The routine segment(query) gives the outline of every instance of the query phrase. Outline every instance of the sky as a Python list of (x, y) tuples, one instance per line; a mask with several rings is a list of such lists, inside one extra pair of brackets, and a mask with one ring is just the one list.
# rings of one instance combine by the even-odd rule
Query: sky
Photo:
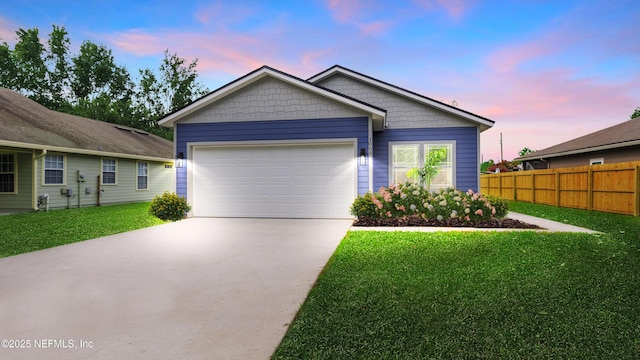
[(0, 8), (0, 39), (14, 45), (16, 29), (38, 28), (44, 42), (54, 25), (64, 26), (70, 37), (73, 54), (85, 39), (112, 49), (117, 64), (126, 67), (133, 76), (143, 68), (157, 69), (166, 50), (190, 61), (197, 59), (199, 80), (213, 90), (263, 65), (267, 65), (305, 79), (337, 64), (449, 104), (456, 103), (458, 107), (495, 121), (495, 126), (481, 134), (481, 160), (513, 160), (524, 147), (539, 150), (626, 121), (640, 103), (640, 3), (636, 0), (523, 0), (519, 1), (443, 0), (399, 0), (389, 1), (343, 0), (255, 1), (233, 0), (208, 1), (66, 0), (7, 0)]

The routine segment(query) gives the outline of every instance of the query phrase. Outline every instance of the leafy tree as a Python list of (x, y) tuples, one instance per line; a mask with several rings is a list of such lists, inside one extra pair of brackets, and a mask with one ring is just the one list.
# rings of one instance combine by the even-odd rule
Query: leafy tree
[(138, 83), (134, 82), (126, 68), (116, 64), (111, 49), (88, 41), (83, 42), (77, 54), (70, 54), (70, 42), (66, 28), (53, 25), (47, 44), (40, 41), (38, 28), (16, 31), (17, 41), (13, 49), (5, 42), (0, 44), (0, 86), (17, 91), (51, 109), (142, 129), (172, 140), (172, 130), (157, 126), (157, 120), (166, 114), (184, 106), (209, 91), (197, 79), (197, 59), (189, 63), (166, 49), (163, 60), (156, 72), (148, 69), (139, 70), (140, 77)]
[(49, 48), (45, 60), (48, 70), (47, 72), (48, 88), (50, 95), (50, 103), (46, 106), (53, 110), (61, 111), (63, 109), (68, 109), (69, 105), (68, 100), (65, 95), (65, 91), (69, 88), (70, 82), (70, 73), (71, 69), (69, 59), (69, 52), (70, 40), (64, 27), (60, 27), (53, 25), (53, 29), (49, 36), (48, 44)]
[(640, 107), (637, 107), (633, 113), (631, 114), (630, 119), (634, 119), (640, 117)]
[(524, 156), (531, 153), (535, 152), (537, 150), (533, 150), (527, 147), (525, 147), (519, 151), (518, 154), (520, 156)]
[(28, 94), (34, 100), (41, 102), (45, 99), (44, 90), (46, 88), (45, 77), (47, 70), (43, 57), (45, 52), (44, 47), (40, 42), (38, 28), (28, 30), (20, 29), (16, 32), (18, 39), (13, 51), (13, 57), (16, 65), (17, 79), (17, 88)]
[(494, 160), (491, 159), (482, 163), (481, 164), (480, 168), (481, 172), (487, 172), (489, 167), (495, 164)]

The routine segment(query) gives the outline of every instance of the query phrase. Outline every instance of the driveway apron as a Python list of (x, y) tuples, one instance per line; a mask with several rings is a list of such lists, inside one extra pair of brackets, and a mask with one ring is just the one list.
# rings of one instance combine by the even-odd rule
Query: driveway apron
[(315, 280), (352, 223), (348, 220), (238, 219), (193, 218), (177, 222), (16, 256), (0, 259), (0, 358), (31, 359), (267, 359), (273, 353)]

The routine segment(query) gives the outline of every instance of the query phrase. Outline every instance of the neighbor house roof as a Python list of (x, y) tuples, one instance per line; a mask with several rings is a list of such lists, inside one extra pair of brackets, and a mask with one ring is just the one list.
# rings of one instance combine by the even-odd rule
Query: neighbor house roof
[(262, 67), (219, 88), (183, 107), (167, 115), (159, 120), (158, 124), (162, 126), (171, 127), (174, 123), (182, 118), (203, 108), (224, 97), (248, 86), (268, 76), (272, 77), (319, 95), (326, 97), (338, 102), (355, 108), (367, 113), (371, 114), (374, 124), (374, 128), (382, 129), (384, 125), (384, 120), (386, 116), (386, 110), (359, 100), (319, 86), (307, 81), (267, 66)]
[(171, 160), (173, 156), (173, 146), (172, 142), (144, 131), (114, 124), (50, 110), (34, 101), (11, 90), (0, 88), (0, 146), (34, 149), (95, 155), (163, 161)]
[(640, 119), (636, 119), (627, 121), (568, 141), (537, 151), (515, 159), (520, 161), (563, 156), (626, 147), (631, 146), (640, 145)]
[(334, 66), (322, 72), (311, 77), (307, 81), (315, 83), (332, 76), (336, 74), (342, 74), (359, 80), (385, 90), (435, 108), (448, 113), (455, 114), (479, 125), (481, 131), (487, 130), (493, 126), (495, 122), (491, 120), (473, 113), (463, 110), (459, 108), (433, 99), (397, 86), (374, 78), (335, 64)]

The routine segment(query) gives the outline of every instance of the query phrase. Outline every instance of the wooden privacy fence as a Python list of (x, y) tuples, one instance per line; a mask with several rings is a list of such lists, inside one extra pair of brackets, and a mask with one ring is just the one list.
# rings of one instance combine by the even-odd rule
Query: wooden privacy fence
[(482, 174), (480, 184), (482, 194), (497, 196), (505, 199), (573, 208), (640, 216), (640, 161), (632, 162), (576, 167), (499, 173), (500, 174)]

